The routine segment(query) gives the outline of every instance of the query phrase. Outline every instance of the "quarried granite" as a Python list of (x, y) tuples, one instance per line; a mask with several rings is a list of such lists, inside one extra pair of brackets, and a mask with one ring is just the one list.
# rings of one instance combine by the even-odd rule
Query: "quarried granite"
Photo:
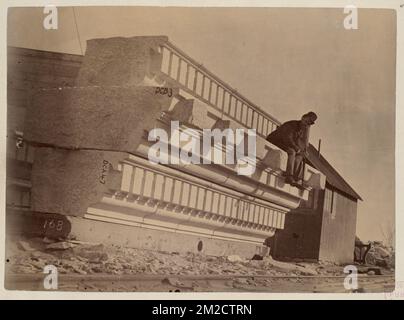
[(39, 212), (57, 213), (66, 215), (83, 216), (89, 206), (100, 201), (103, 195), (120, 189), (122, 174), (118, 169), (118, 163), (125, 158), (128, 154), (118, 152), (102, 151), (79, 151), (65, 150), (53, 148), (38, 148), (36, 151), (36, 159), (33, 165), (31, 177), (32, 184), (31, 201), (32, 210)]
[(145, 131), (152, 129), (161, 114), (169, 109), (173, 96), (157, 93), (154, 87), (90, 87), (86, 88), (73, 88), (58, 90), (41, 91), (36, 94), (32, 105), (28, 110), (25, 122), (25, 139), (38, 144), (43, 144), (65, 148), (76, 149), (88, 148), (93, 149), (134, 152), (139, 144)]

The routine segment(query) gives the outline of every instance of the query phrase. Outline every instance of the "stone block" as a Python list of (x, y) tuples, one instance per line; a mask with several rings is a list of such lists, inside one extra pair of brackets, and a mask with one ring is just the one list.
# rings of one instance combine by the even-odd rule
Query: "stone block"
[(66, 150), (51, 148), (37, 148), (36, 153), (36, 159), (33, 165), (31, 178), (32, 182), (31, 207), (33, 211), (55, 213), (66, 215), (71, 215), (80, 216), (84, 215), (90, 205), (94, 204), (101, 200), (104, 194), (120, 188), (120, 182), (122, 178), (122, 173), (117, 171), (118, 163), (127, 157), (125, 153), (106, 151), (82, 151)]
[(266, 153), (260, 163), (263, 167), (268, 167), (273, 170), (280, 170), (284, 171), (286, 170), (287, 158), (287, 154), (279, 149), (273, 148), (267, 146), (265, 147)]
[(316, 169), (314, 172), (313, 168), (306, 166), (306, 170), (304, 179), (305, 185), (306, 185), (315, 189), (323, 189), (325, 188), (326, 180), (326, 176), (320, 172), (319, 173)]
[(216, 121), (211, 129), (213, 130), (218, 129), (221, 131), (225, 130), (230, 128), (230, 120), (217, 119)]
[(208, 117), (207, 105), (202, 102), (198, 100), (194, 99), (193, 101), (192, 110), (192, 124), (202, 129), (211, 129), (217, 120), (213, 118), (209, 116)]
[(170, 116), (172, 121), (179, 121), (181, 125), (182, 123), (186, 124), (191, 123), (193, 114), (193, 100), (189, 99), (183, 99), (178, 101), (168, 113)]
[(256, 138), (256, 157), (259, 159), (263, 159), (268, 152), (267, 143), (263, 138), (257, 135)]
[(112, 85), (125, 86), (136, 85), (144, 80), (145, 76), (152, 78), (161, 71), (162, 55), (159, 46), (169, 39), (165, 36), (148, 36), (140, 37), (138, 36), (129, 38), (119, 37), (104, 39), (93, 39), (87, 41), (87, 47), (82, 66), (79, 72), (76, 82), (76, 86), (101, 86)]
[(167, 111), (174, 97), (157, 93), (154, 87), (89, 87), (87, 88), (74, 88), (36, 92), (32, 106), (28, 110), (25, 122), (25, 139), (38, 143), (73, 149), (84, 148), (134, 152), (139, 144), (145, 131), (155, 127), (156, 121), (160, 116), (162, 112)]

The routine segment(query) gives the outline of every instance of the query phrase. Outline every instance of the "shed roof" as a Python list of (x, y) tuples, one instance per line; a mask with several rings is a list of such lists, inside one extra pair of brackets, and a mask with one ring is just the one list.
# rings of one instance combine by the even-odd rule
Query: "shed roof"
[(318, 154), (318, 150), (312, 145), (310, 143), (308, 150), (308, 160), (310, 164), (325, 175), (327, 179), (327, 183), (338, 190), (351, 197), (356, 199), (363, 200), (359, 194), (351, 187), (323, 156)]

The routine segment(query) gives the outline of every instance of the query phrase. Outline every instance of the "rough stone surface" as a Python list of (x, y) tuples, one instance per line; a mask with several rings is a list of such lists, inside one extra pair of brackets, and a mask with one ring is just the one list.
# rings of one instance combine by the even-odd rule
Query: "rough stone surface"
[[(201, 253), (182, 253), (162, 251), (152, 251), (132, 248), (125, 246), (94, 244), (89, 243), (83, 244), (74, 243), (75, 248), (68, 248), (64, 250), (46, 250), (46, 246), (41, 238), (31, 238), (23, 240), (38, 250), (34, 252), (28, 252), (21, 249), (14, 240), (8, 242), (6, 255), (8, 260), (7, 271), (14, 273), (35, 273), (42, 272), (45, 265), (52, 264), (56, 266), (61, 274), (114, 274), (118, 275), (129, 274), (154, 274), (167, 275), (163, 281), (177, 285), (181, 285), (176, 277), (183, 275), (244, 275), (248, 276), (261, 275), (288, 276), (286, 275), (329, 274), (327, 266), (319, 269), (319, 263), (289, 263), (276, 261), (267, 256), (264, 260), (255, 260), (243, 259), (236, 255), (226, 256), (212, 256)], [(332, 274), (343, 274), (343, 266), (336, 268), (332, 266)]]
[(196, 99), (192, 99), (192, 124), (202, 129), (211, 129), (217, 120), (209, 116), (208, 113), (206, 104), (205, 104), (200, 101)]
[(218, 119), (215, 123), (211, 129), (213, 129), (211, 130), (217, 129), (221, 131), (225, 130), (226, 129), (230, 128), (230, 120), (226, 120)]
[(298, 272), (304, 275), (317, 275), (318, 271), (313, 268), (307, 267), (300, 264), (283, 262), (275, 260), (270, 256), (266, 256), (263, 262), (270, 265), (274, 268), (290, 272)]
[(138, 84), (147, 76), (152, 79), (161, 69), (162, 55), (159, 51), (158, 46), (168, 40), (167, 36), (141, 37), (137, 37), (128, 38), (118, 37), (104, 39), (94, 39), (87, 41), (87, 47), (82, 66), (76, 81), (76, 86), (111, 85), (134, 85)]
[(244, 258), (243, 260), (240, 256), (236, 255), (229, 255), (227, 258), (229, 262), (242, 262), (246, 260)]
[(265, 167), (269, 167), (273, 170), (282, 170), (284, 159), (282, 151), (277, 149), (272, 149), (268, 147), (265, 148), (266, 151), (265, 155), (262, 159), (260, 163)]
[(156, 122), (162, 112), (168, 110), (172, 97), (156, 93), (154, 87), (90, 87), (88, 88), (75, 88), (37, 92), (34, 98), (32, 106), (29, 108), (25, 123), (25, 139), (34, 142), (68, 148), (84, 148), (134, 152), (139, 144), (145, 131), (154, 127)]
[(74, 248), (76, 245), (72, 243), (63, 241), (64, 242), (59, 242), (48, 244), (46, 247), (46, 249), (55, 250), (64, 250), (72, 248)]
[(56, 213), (67, 215), (83, 215), (91, 204), (97, 203), (106, 192), (116, 189), (121, 178), (121, 173), (116, 170), (118, 162), (126, 158), (127, 154), (118, 152), (100, 151), (76, 151), (51, 148), (38, 148), (36, 151), (36, 160), (33, 166), (32, 173), (32, 190), (31, 203), (33, 211)]
[(318, 173), (311, 172), (308, 178), (306, 176), (307, 180), (305, 178), (305, 183), (306, 185), (316, 189), (323, 189), (325, 188), (326, 180), (326, 176), (320, 172)]
[(19, 241), (18, 244), (21, 249), (25, 251), (34, 251), (35, 249), (36, 248), (32, 248), (28, 242), (24, 241)]
[(194, 100), (188, 99), (183, 99), (178, 102), (170, 112), (169, 110), (169, 116), (170, 114), (172, 120), (178, 121), (181, 123), (179, 124), (185, 123), (189, 123), (192, 121), (193, 101)]
[[(162, 292), (177, 291), (232, 291), (236, 290), (261, 292), (265, 291), (276, 292), (346, 292), (341, 283), (341, 279), (346, 276), (344, 272), (344, 266), (314, 262), (283, 262), (275, 266), (266, 259), (262, 260), (247, 260), (232, 262), (228, 260), (226, 256), (212, 256), (200, 253), (161, 251), (136, 249), (127, 246), (87, 244), (82, 244), (72, 249), (60, 250), (44, 250), (41, 238), (23, 239), (38, 250), (30, 253), (15, 245), (19, 242), (15, 239), (7, 238), (5, 274), (6, 287), (14, 289), (35, 290), (25, 286), (17, 286), (16, 277), (28, 277), (42, 274), (44, 266), (51, 264), (57, 267), (58, 272), (61, 276), (59, 284), (64, 290), (75, 291), (121, 291), (128, 292), (139, 291), (143, 292), (156, 291)], [(381, 292), (386, 289), (386, 282), (380, 283), (380, 279), (370, 276), (360, 281), (361, 285), (369, 284), (369, 288), (375, 286), (376, 282), (369, 282), (372, 278), (381, 284), (373, 292)], [(388, 270), (382, 273), (391, 276), (388, 286), (394, 289), (394, 273)], [(62, 280), (65, 275), (69, 278), (75, 278), (79, 281), (66, 282)], [(320, 277), (301, 277), (313, 274), (317, 272)], [(41, 277), (39, 290), (43, 290)], [(212, 277), (217, 279), (208, 281), (207, 277)], [(152, 281), (141, 281), (146, 278)], [(191, 278), (195, 275), (199, 280)]]

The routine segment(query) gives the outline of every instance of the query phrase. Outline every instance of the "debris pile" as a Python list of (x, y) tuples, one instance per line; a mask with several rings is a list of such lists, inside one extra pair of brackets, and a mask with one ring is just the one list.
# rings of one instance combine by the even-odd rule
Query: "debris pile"
[(32, 238), (23, 240), (9, 241), (7, 248), (7, 270), (12, 273), (42, 273), (45, 265), (56, 265), (60, 274), (114, 274), (118, 275), (129, 274), (185, 275), (264, 275), (289, 276), (327, 274), (331, 273), (341, 274), (343, 267), (334, 265), (331, 269), (322, 264), (310, 262), (289, 263), (277, 261), (268, 256), (261, 259), (244, 259), (237, 255), (233, 255), (218, 257), (197, 253), (160, 252), (117, 246), (83, 242), (74, 240), (56, 241), (45, 238)]
[[(363, 243), (356, 235), (355, 242), (355, 258), (367, 265), (376, 266), (388, 269), (393, 271), (395, 264), (395, 251), (393, 247), (386, 246), (380, 241), (372, 241), (367, 243)], [(363, 260), (363, 255), (365, 255), (364, 261)], [(367, 250), (367, 255), (364, 254)]]
[(369, 264), (389, 269), (394, 269), (395, 261), (395, 253), (394, 248), (389, 247), (385, 246), (382, 242), (376, 241), (372, 242), (372, 247), (369, 251), (366, 257), (366, 263)]

